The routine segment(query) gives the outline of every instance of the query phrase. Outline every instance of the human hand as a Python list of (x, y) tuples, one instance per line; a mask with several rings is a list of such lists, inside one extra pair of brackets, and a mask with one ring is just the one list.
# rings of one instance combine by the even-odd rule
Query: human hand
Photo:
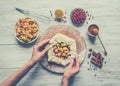
[[(64, 78), (69, 79), (72, 76), (78, 72), (79, 72), (79, 69), (81, 69), (79, 67), (80, 62), (78, 56), (76, 56), (75, 59), (70, 62), (70, 64), (68, 65), (68, 67), (66, 67), (66, 69), (65, 68), (64, 75), (63, 76)], [(75, 60), (75, 61), (74, 61)]]
[[(49, 43), (49, 39), (48, 39), (46, 40), (45, 40), (39, 43), (33, 47), (32, 58), (31, 59), (32, 63), (36, 63), (42, 59), (42, 58), (48, 50), (50, 48), (47, 46), (45, 47), (46, 44)], [(42, 51), (41, 49), (42, 47)]]

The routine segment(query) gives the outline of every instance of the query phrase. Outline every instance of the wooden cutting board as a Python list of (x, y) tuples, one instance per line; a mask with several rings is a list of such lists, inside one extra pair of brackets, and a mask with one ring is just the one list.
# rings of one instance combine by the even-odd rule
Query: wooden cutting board
[[(80, 55), (85, 49), (86, 51), (86, 44), (84, 39), (79, 30), (71, 26), (67, 25), (54, 25), (50, 27), (49, 27), (43, 34), (40, 39), (40, 42), (44, 40), (49, 38), (50, 39), (55, 35), (58, 33), (61, 33), (69, 37), (74, 39), (76, 42), (77, 49), (77, 53)], [(41, 63), (42, 66), (48, 70), (52, 72), (59, 73), (63, 73), (65, 68), (65, 67), (58, 65), (57, 65), (53, 63), (49, 63), (47, 60), (48, 56), (46, 55), (43, 59)], [(82, 58), (80, 57), (79, 57), (80, 59)]]

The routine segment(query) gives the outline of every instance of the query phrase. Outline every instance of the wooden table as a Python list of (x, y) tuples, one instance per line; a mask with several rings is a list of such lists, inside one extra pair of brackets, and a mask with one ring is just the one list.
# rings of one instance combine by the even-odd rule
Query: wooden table
[[(71, 86), (120, 86), (120, 34), (120, 27), (119, 29), (120, 21), (120, 4), (119, 6), (120, 1), (118, 0), (88, 0), (81, 1), (79, 0), (27, 0), (1, 0), (0, 3), (0, 82), (1, 82), (13, 73), (29, 60), (31, 56), (33, 45), (27, 46), (19, 44), (16, 40), (15, 35), (14, 37), (15, 24), (18, 20), (18, 19), (26, 16), (18, 12), (14, 9), (14, 7), (18, 7), (24, 9), (34, 11), (46, 16), (50, 16), (49, 10), (55, 10), (56, 8), (60, 8), (64, 9), (67, 13), (67, 23), (65, 24), (72, 25), (71, 21), (70, 20), (70, 12), (75, 8), (82, 8), (84, 9), (94, 16), (94, 20), (90, 20), (88, 24), (85, 23), (82, 27), (77, 27), (81, 32), (83, 35), (85, 39), (87, 44), (87, 49), (92, 48), (96, 51), (103, 53), (103, 49), (98, 39), (97, 38), (94, 44), (89, 41), (87, 34), (87, 29), (89, 25), (94, 23), (98, 25), (100, 28), (100, 36), (108, 52), (108, 56), (104, 56), (106, 64), (104, 62), (102, 69), (92, 70), (88, 70), (89, 67), (90, 69), (90, 63), (88, 63), (90, 59), (86, 58), (80, 69), (80, 71), (71, 81)], [(61, 82), (62, 75), (55, 74), (50, 72), (46, 70), (38, 64), (18, 83), (18, 85), (16, 86), (59, 86)], [(59, 24), (58, 22), (51, 20), (51, 22), (46, 24), (42, 23), (37, 20), (40, 27), (41, 32), (40, 36), (49, 26)]]

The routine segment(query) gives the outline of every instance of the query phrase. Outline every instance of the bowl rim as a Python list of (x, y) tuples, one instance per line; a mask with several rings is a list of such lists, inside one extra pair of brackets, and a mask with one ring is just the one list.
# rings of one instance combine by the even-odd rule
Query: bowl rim
[(36, 37), (29, 42), (24, 42), (24, 41), (19, 39), (16, 35), (16, 31), (15, 34), (15, 36), (18, 41), (23, 44), (30, 44), (37, 40), (40, 34), (39, 35), (39, 31)]

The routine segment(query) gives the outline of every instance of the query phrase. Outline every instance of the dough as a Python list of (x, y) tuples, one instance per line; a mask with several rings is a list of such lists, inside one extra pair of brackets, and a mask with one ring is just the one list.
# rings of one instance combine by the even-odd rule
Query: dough
[[(76, 44), (75, 40), (67, 36), (60, 33), (57, 33), (56, 35), (52, 37), (49, 43), (50, 47), (50, 48), (48, 52), (48, 62), (52, 62), (63, 66), (66, 66), (70, 61), (71, 60), (74, 58), (77, 53)], [(67, 43), (65, 44), (69, 45), (70, 49), (69, 54), (69, 56), (65, 57), (67, 58), (61, 57), (56, 56), (56, 55), (53, 49), (53, 46), (57, 44), (58, 43), (62, 43), (60, 42)]]

